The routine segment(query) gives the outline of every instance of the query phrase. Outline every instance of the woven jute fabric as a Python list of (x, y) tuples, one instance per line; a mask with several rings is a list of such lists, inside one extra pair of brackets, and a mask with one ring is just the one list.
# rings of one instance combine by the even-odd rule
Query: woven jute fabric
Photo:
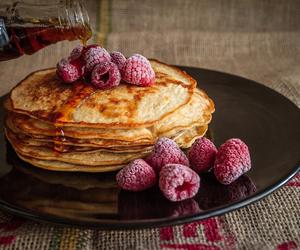
[[(93, 40), (112, 50), (119, 50), (128, 56), (134, 53), (140, 53), (151, 58), (156, 58), (167, 63), (205, 68), (231, 73), (257, 81), (283, 94), (300, 107), (300, 1), (290, 0), (230, 0), (226, 1), (192, 0), (164, 0), (144, 1), (104, 0), (102, 1), (88, 1), (87, 4), (94, 32)], [(1, 213), (0, 218), (0, 248), (7, 249), (280, 249), (300, 249), (300, 175), (300, 174), (279, 190), (260, 201), (231, 213), (197, 222), (171, 227), (137, 230), (118, 231), (86, 230), (69, 227), (60, 227), (33, 222)], [(20, 80), (34, 70), (54, 66), (61, 57), (66, 56), (77, 42), (62, 42), (44, 49), (31, 56), (24, 56), (18, 59), (0, 63), (0, 94), (5, 94)]]

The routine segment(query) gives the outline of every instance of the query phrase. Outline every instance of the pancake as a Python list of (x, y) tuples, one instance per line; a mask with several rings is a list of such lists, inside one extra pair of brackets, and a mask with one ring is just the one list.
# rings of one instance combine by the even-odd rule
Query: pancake
[[(13, 132), (6, 128), (7, 137), (16, 140), (16, 144), (20, 143), (24, 145), (33, 146), (39, 146), (48, 147), (50, 150), (54, 148), (61, 152), (69, 152), (68, 147), (70, 147), (72, 151), (101, 151), (121, 153), (124, 152), (141, 152), (148, 151), (152, 150), (153, 145), (155, 142), (154, 140), (151, 145), (146, 143), (140, 142), (146, 145), (135, 145), (125, 144), (119, 145), (117, 141), (108, 141), (96, 139), (82, 140), (71, 139), (66, 137), (63, 139), (65, 140), (53, 141), (53, 138), (47, 136), (35, 138)], [(169, 137), (182, 147), (187, 148), (195, 139), (193, 138), (199, 137), (204, 135), (207, 129), (207, 125), (200, 126), (196, 124), (192, 127), (188, 129), (184, 129)], [(106, 146), (102, 147), (96, 144), (100, 141), (103, 145), (103, 143), (110, 144)], [(59, 150), (61, 146), (64, 150)], [(89, 150), (83, 150), (85, 149), (91, 149)]]
[(118, 153), (98, 151), (76, 152), (59, 153), (52, 149), (44, 147), (31, 146), (24, 144), (11, 134), (7, 134), (8, 139), (17, 153), (30, 157), (38, 159), (49, 160), (55, 160), (64, 162), (69, 163), (78, 164), (82, 164), (90, 166), (95, 166), (125, 164), (136, 158), (142, 158), (147, 155), (151, 151), (147, 151), (132, 153)]
[(151, 63), (156, 75), (156, 81), (154, 85), (147, 87), (142, 87), (121, 83), (117, 88), (106, 90), (99, 90), (81, 81), (76, 82), (73, 85), (63, 84), (58, 80), (54, 68), (35, 72), (19, 83), (12, 91), (10, 97), (12, 108), (15, 112), (26, 114), (32, 117), (54, 123), (58, 126), (92, 127), (97, 128), (121, 128), (144, 127), (149, 126), (162, 119), (190, 101), (195, 89), (196, 81), (186, 73), (176, 68), (151, 59)]
[[(152, 146), (143, 146), (121, 147), (109, 147), (111, 148), (93, 147), (83, 146), (79, 144), (67, 144), (64, 142), (54, 142), (50, 139), (36, 139), (25, 136), (14, 134), (13, 136), (24, 145), (42, 147), (46, 147), (52, 150), (54, 149), (59, 152), (63, 153), (68, 152), (78, 152), (95, 151), (116, 152), (135, 152), (148, 151), (152, 149)], [(6, 133), (11, 133), (13, 132), (7, 130)]]
[[(118, 129), (112, 130), (114, 129), (89, 128), (77, 127), (62, 127), (59, 129), (63, 130), (64, 136), (68, 137), (84, 139), (97, 139), (115, 139), (127, 141), (133, 140), (134, 137), (137, 140), (142, 139), (146, 140), (147, 139), (152, 140), (152, 133), (146, 128), (137, 128), (133, 130)], [(42, 121), (25, 115), (21, 115), (17, 113), (12, 113), (7, 120), (7, 124), (11, 129), (13, 125), (25, 133), (49, 136), (56, 136), (60, 132), (53, 124)]]
[(31, 157), (25, 156), (21, 154), (16, 151), (16, 152), (20, 159), (33, 165), (34, 166), (39, 167), (43, 169), (57, 171), (81, 172), (109, 172), (118, 170), (125, 166), (124, 165), (124, 164), (105, 166), (100, 166), (94, 165), (96, 166), (90, 166), (82, 164), (74, 164), (63, 162), (57, 161), (43, 160)]
[(161, 121), (159, 121), (152, 126), (147, 128), (134, 128), (129, 130), (121, 129), (106, 129), (66, 127), (62, 127), (58, 130), (53, 124), (44, 122), (40, 120), (35, 119), (28, 116), (15, 113), (9, 115), (6, 123), (9, 128), (16, 131), (17, 129), (23, 133), (51, 136), (57, 136), (60, 130), (61, 130), (64, 136), (68, 137), (84, 139), (96, 138), (101, 139), (113, 139), (129, 141), (144, 140), (155, 141), (160, 136), (171, 136), (184, 128), (189, 128), (196, 125), (201, 125), (208, 124), (211, 119), (211, 114), (214, 110), (214, 107), (210, 100), (203, 91), (196, 90), (190, 102), (177, 110), (177, 111), (167, 116)]
[(182, 134), (177, 137), (174, 138), (174, 141), (182, 148), (187, 148), (191, 147), (195, 140), (199, 138), (204, 136), (208, 128), (207, 124), (206, 126), (198, 126), (194, 127), (191, 129), (187, 130)]
[(196, 88), (196, 81), (186, 73), (176, 68), (151, 59), (151, 63), (156, 75), (155, 85), (148, 87), (141, 87), (121, 82), (119, 86), (113, 89), (105, 90), (96, 89), (91, 85), (81, 80), (71, 84), (63, 84), (57, 77), (54, 69), (48, 69), (34, 72), (18, 84), (11, 92), (9, 97), (5, 102), (5, 107), (8, 112), (5, 121), (5, 133), (8, 140), (18, 155), (22, 160), (40, 168), (57, 171), (82, 172), (109, 172), (118, 170), (134, 159), (147, 157), (159, 137), (167, 137), (174, 140), (181, 148), (186, 149), (190, 147), (196, 139), (205, 135), (215, 109), (213, 101), (201, 90)]
[[(30, 163), (35, 166), (43, 168), (48, 170), (63, 171), (93, 172), (103, 172), (114, 171), (120, 169), (128, 162), (136, 158), (145, 157), (150, 151), (150, 149), (136, 154), (115, 154), (107, 152), (107, 153), (96, 150), (96, 152), (87, 152), (86, 154), (83, 152), (74, 152), (69, 154), (65, 157), (61, 157), (66, 153), (57, 153), (50, 148), (36, 147), (29, 146), (15, 141), (15, 145), (10, 139), (12, 145), (19, 156), (23, 160)], [(203, 127), (195, 127), (189, 130), (186, 130), (174, 138), (178, 145), (183, 148), (189, 148), (196, 139), (204, 135), (207, 129), (207, 125)], [(119, 163), (121, 159), (123, 163)]]
[(17, 136), (18, 140), (19, 140), (25, 145), (31, 146), (44, 147), (48, 148), (52, 150), (54, 149), (59, 152), (61, 153), (72, 152), (81, 152), (94, 151), (115, 152), (131, 153), (132, 152), (139, 152), (147, 150), (148, 151), (152, 149), (152, 146), (148, 146), (126, 147), (116, 147), (106, 148), (96, 147), (92, 147), (77, 145), (68, 145), (55, 143), (49, 140), (48, 141), (32, 139), (27, 137), (26, 139), (22, 138), (21, 140), (21, 138)]

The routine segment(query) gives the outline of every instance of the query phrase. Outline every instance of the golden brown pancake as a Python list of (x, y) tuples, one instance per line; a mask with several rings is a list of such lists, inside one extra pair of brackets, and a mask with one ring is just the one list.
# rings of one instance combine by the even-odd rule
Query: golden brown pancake
[(214, 110), (214, 103), (203, 91), (196, 88), (196, 81), (186, 73), (176, 68), (151, 59), (151, 64), (156, 74), (156, 81), (154, 85), (149, 87), (142, 87), (130, 85), (122, 82), (118, 87), (108, 90), (100, 90), (82, 81), (78, 81), (72, 85), (64, 84), (56, 77), (55, 69), (48, 69), (34, 72), (18, 84), (11, 92), (9, 98), (5, 101), (5, 106), (8, 111), (5, 121), (6, 131), (6, 136), (21, 159), (35, 166), (49, 170), (66, 171), (101, 172), (113, 171), (121, 168), (129, 162), (137, 158), (142, 158), (151, 152), (154, 144), (158, 138), (164, 136), (172, 139), (182, 148), (189, 148), (195, 140), (204, 135), (212, 118)]
[(211, 119), (211, 114), (215, 107), (211, 104), (211, 100), (200, 90), (196, 90), (191, 100), (188, 104), (183, 106), (173, 113), (149, 127), (143, 128), (121, 129), (104, 129), (76, 127), (71, 127), (71, 126), (56, 128), (53, 124), (29, 117), (29, 116), (11, 112), (6, 120), (6, 124), (11, 130), (29, 134), (51, 136), (60, 136), (60, 132), (66, 137), (82, 139), (112, 139), (128, 141), (133, 141), (140, 140), (153, 142), (160, 136), (170, 136), (183, 129), (191, 128), (196, 125), (201, 125), (208, 124)]
[(184, 72), (178, 69), (156, 61), (151, 61), (151, 64), (156, 74), (156, 81), (154, 85), (147, 87), (141, 87), (122, 83), (116, 88), (105, 90), (96, 89), (92, 86), (81, 81), (76, 82), (72, 85), (64, 84), (57, 78), (55, 69), (51, 69), (34, 72), (25, 79), (12, 90), (10, 97), (12, 107), (15, 112), (26, 114), (32, 117), (54, 123), (58, 126), (70, 126), (104, 128), (121, 128), (144, 127), (152, 124), (175, 111), (182, 106), (188, 103), (191, 99), (195, 89), (196, 81)]

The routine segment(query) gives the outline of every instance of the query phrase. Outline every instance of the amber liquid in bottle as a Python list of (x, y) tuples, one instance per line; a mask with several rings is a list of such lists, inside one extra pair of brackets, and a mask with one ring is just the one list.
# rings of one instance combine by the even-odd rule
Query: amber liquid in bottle
[(30, 55), (47, 46), (54, 43), (65, 40), (71, 41), (79, 39), (85, 43), (90, 38), (92, 34), (89, 22), (88, 14), (83, 0), (53, 0), (48, 3), (38, 4), (26, 0), (22, 1), (17, 1), (9, 3), (5, 2), (0, 3), (0, 61), (7, 60), (19, 57), (25, 54)]
[(43, 25), (31, 27), (21, 26), (7, 26), (6, 28), (7, 34), (9, 38), (9, 43), (2, 48), (0, 52), (0, 61), (7, 60), (19, 57), (25, 54), (30, 55), (43, 48), (54, 43), (65, 40), (71, 41), (73, 40), (80, 39), (84, 44), (91, 37), (92, 33), (89, 27), (84, 26), (74, 27), (71, 30), (69, 27), (48, 25), (50, 26)]

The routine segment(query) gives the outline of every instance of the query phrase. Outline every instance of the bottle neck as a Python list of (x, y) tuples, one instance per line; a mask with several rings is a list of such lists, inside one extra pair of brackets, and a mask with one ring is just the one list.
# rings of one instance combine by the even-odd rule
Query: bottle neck
[(60, 18), (59, 23), (60, 21), (60, 25), (67, 25), (81, 41), (85, 42), (91, 37), (92, 33), (89, 22), (89, 17), (86, 9), (82, 1), (79, 1), (65, 0), (64, 3), (65, 8), (61, 9), (61, 13), (59, 14)]

